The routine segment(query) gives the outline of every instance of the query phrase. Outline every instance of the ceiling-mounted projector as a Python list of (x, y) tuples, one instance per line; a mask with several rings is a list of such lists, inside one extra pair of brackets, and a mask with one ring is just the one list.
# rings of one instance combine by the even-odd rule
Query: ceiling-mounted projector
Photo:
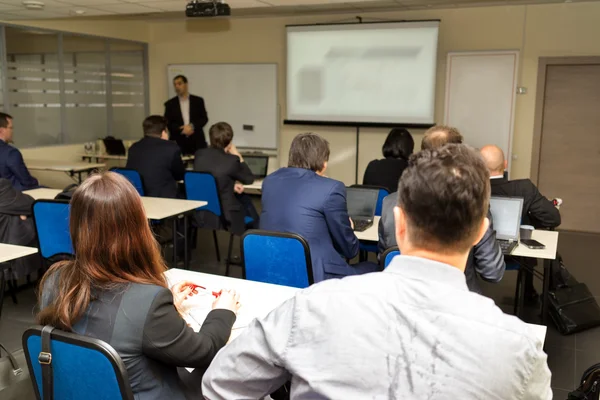
[(227, 16), (231, 16), (231, 7), (222, 0), (192, 0), (187, 4), (186, 9), (186, 17), (206, 17)]

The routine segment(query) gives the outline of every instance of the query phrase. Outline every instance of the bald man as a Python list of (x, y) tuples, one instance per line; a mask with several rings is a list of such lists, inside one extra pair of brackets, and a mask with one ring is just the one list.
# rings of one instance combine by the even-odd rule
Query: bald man
[[(487, 145), (480, 150), (490, 174), (492, 196), (519, 197), (524, 198), (522, 213), (521, 224), (526, 225), (532, 225), (536, 228), (554, 228), (561, 224), (561, 217), (559, 211), (552, 202), (542, 195), (532, 181), (528, 179), (512, 180), (510, 181), (504, 177), (504, 172), (508, 164), (503, 152), (498, 146), (492, 145)], [(533, 285), (533, 275), (528, 267), (525, 270), (525, 300), (529, 303), (536, 303), (539, 296), (536, 292)], [(527, 265), (532, 269), (538, 263), (534, 260), (525, 258), (514, 258), (518, 263)]]

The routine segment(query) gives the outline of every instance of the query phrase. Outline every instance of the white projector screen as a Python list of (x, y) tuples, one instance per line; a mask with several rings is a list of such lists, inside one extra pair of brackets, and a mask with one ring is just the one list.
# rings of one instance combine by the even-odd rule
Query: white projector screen
[(301, 121), (379, 124), (433, 124), (434, 117), (435, 80), (439, 21), (287, 26), (287, 121)]

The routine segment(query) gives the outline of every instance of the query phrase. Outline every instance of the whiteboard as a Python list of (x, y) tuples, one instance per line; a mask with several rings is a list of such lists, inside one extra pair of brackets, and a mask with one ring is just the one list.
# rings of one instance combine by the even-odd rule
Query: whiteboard
[(503, 150), (507, 160), (511, 160), (513, 130), (517, 87), (518, 51), (484, 51), (480, 52), (448, 52), (447, 63), (445, 110), (444, 124), (458, 128), (464, 137), (466, 143), (476, 148), (480, 148), (488, 144), (498, 145)]
[(204, 98), (209, 120), (204, 130), (208, 142), (208, 132), (211, 125), (218, 122), (228, 122), (234, 130), (234, 137), (233, 142), (239, 147), (266, 149), (276, 149), (278, 145), (278, 130), (279, 126), (277, 88), (277, 64), (174, 64), (167, 67), (169, 98), (175, 96), (172, 82), (174, 77), (180, 74), (186, 76), (188, 80), (190, 93)]

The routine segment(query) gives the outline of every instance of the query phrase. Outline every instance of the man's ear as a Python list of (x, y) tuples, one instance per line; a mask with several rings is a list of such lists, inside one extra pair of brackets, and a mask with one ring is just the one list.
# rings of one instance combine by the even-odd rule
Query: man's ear
[(406, 216), (403, 210), (399, 206), (395, 206), (393, 210), (394, 214), (395, 232), (396, 240), (399, 247), (406, 241), (406, 233), (407, 225)]
[(486, 217), (485, 217), (482, 222), (479, 228), (479, 231), (476, 240), (473, 244), (473, 246), (477, 245), (481, 240), (490, 226), (490, 220)]

